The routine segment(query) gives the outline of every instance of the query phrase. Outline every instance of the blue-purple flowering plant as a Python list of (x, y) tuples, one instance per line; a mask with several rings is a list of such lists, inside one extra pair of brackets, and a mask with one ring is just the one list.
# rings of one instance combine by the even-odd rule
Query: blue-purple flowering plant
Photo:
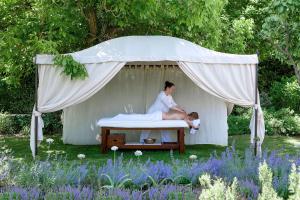
[[(82, 188), (90, 188), (93, 197), (101, 189), (107, 196), (107, 192), (118, 191), (126, 196), (125, 193), (131, 198), (135, 197), (137, 199), (141, 198), (139, 194), (147, 195), (147, 198), (162, 192), (160, 188), (184, 187), (199, 188), (199, 177), (204, 174), (209, 174), (213, 178), (221, 178), (228, 183), (231, 183), (236, 176), (240, 191), (242, 196), (248, 199), (257, 199), (258, 195), (261, 191), (261, 187), (258, 176), (258, 171), (259, 163), (265, 160), (272, 171), (273, 176), (272, 185), (279, 196), (287, 198), (289, 194), (289, 176), (291, 169), (291, 162), (294, 162), (296, 166), (300, 166), (300, 156), (281, 155), (280, 151), (263, 152), (262, 157), (255, 157), (250, 149), (246, 150), (242, 156), (237, 153), (234, 147), (230, 147), (219, 155), (214, 152), (208, 160), (177, 160), (171, 157), (170, 162), (160, 161), (154, 161), (138, 162), (134, 159), (130, 161), (124, 161), (122, 155), (114, 158), (116, 159), (108, 159), (106, 163), (99, 165), (95, 165), (95, 163), (61, 160), (60, 159), (43, 161), (37, 160), (30, 163), (15, 162), (9, 156), (5, 159), (12, 163), (6, 172), (0, 174), (0, 181), (6, 180), (6, 190), (1, 192), (2, 195), (16, 195), (16, 190), (23, 195), (31, 189), (36, 188), (40, 191), (40, 195), (57, 192), (57, 188), (65, 188), (65, 190), (60, 192), (62, 196), (66, 193), (73, 193), (66, 188), (73, 188), (74, 193), (79, 194)], [(174, 195), (179, 195), (180, 192), (174, 191)], [(112, 194), (116, 196), (117, 192)]]

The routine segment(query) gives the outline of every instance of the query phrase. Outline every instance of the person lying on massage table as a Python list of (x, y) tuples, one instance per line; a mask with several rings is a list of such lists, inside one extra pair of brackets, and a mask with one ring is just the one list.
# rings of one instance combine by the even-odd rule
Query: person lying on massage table
[(156, 111), (156, 112), (144, 114), (120, 114), (112, 118), (112, 120), (131, 121), (151, 121), (170, 120), (185, 120), (191, 129), (191, 134), (195, 134), (199, 128), (200, 124), (200, 121), (199, 116), (197, 112), (192, 112), (188, 114), (183, 112), (175, 111), (166, 112)]
[(195, 120), (199, 119), (199, 116), (197, 112), (192, 112), (188, 114), (183, 112), (173, 111), (169, 111), (171, 112), (158, 112), (159, 114), (161, 113), (162, 115), (162, 120), (185, 120), (191, 128), (198, 128), (193, 124), (193, 120)]
[(196, 134), (199, 129), (200, 125), (200, 121), (199, 116), (197, 112), (192, 112), (188, 114), (182, 112), (173, 111), (166, 113), (162, 113), (162, 119), (165, 120), (182, 120), (182, 119), (186, 121), (190, 128), (190, 134)]

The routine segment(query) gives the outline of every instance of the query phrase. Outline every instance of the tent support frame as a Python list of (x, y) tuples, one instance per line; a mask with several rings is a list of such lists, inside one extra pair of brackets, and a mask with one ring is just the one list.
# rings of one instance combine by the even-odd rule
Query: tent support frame
[[(38, 65), (36, 63), (36, 58), (34, 59), (35, 69), (35, 111), (38, 112)], [(34, 129), (35, 135), (34, 139), (35, 143), (35, 157), (38, 153), (38, 149), (37, 145), (38, 141), (38, 117), (39, 116), (35, 115), (35, 127)]]
[[(258, 63), (256, 64), (255, 77), (255, 107), (254, 105), (255, 111), (255, 125), (254, 142), (254, 155), (257, 156), (257, 140), (258, 142), (257, 133), (257, 125), (258, 109), (257, 105), (258, 101)], [(259, 57), (259, 52), (257, 49), (256, 55), (257, 53), (257, 57)]]

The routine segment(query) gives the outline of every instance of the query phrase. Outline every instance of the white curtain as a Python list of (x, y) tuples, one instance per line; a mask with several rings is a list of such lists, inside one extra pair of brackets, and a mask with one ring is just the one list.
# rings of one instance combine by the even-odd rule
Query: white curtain
[(93, 95), (109, 82), (119, 71), (123, 67), (125, 63), (123, 62), (106, 62), (108, 63), (92, 64), (86, 64), (85, 66), (88, 73), (88, 78), (81, 80), (72, 80), (67, 76), (62, 73), (62, 68), (56, 67), (52, 65), (39, 65), (39, 76), (38, 99), (38, 112), (33, 112), (31, 123), (31, 128), (30, 145), (33, 155), (35, 155), (35, 148), (34, 117), (38, 115), (38, 139), (40, 142), (43, 138), (42, 128), (43, 122), (40, 113), (52, 112), (63, 109), (69, 106), (77, 104), (84, 101)]
[[(203, 63), (183, 62), (178, 62), (179, 66), (184, 72), (194, 83), (207, 92), (228, 102), (239, 105), (244, 106), (254, 106), (258, 111), (258, 122), (257, 135), (259, 138), (258, 145), (258, 149), (260, 153), (261, 150), (261, 145), (263, 141), (265, 133), (265, 127), (264, 123), (263, 114), (260, 106), (259, 99), (257, 105), (255, 105), (255, 83), (256, 69), (254, 64), (207, 64)], [(251, 143), (255, 142), (254, 141), (255, 125), (254, 123), (255, 117), (253, 112), (249, 128), (251, 129)]]
[[(95, 139), (97, 134), (100, 134), (100, 128), (95, 126), (97, 120), (104, 117), (111, 117), (120, 113), (128, 113), (132, 112), (139, 113), (145, 113), (154, 101), (159, 92), (163, 89), (164, 82), (167, 80), (174, 82), (176, 86), (176, 90), (173, 96), (176, 103), (186, 108), (187, 112), (196, 111), (200, 114), (201, 122), (201, 126), (199, 131), (196, 135), (191, 135), (186, 131), (185, 140), (186, 144), (208, 144), (227, 145), (228, 140), (227, 125), (227, 104), (221, 99), (209, 94), (200, 88), (187, 77), (182, 70), (177, 67), (160, 67), (145, 65), (139, 66), (124, 68), (104, 87), (92, 97), (81, 103), (64, 109), (63, 136), (64, 143), (71, 144), (98, 144), (99, 142)], [(135, 142), (139, 141), (140, 132), (132, 132), (126, 135), (127, 142)], [(160, 140), (160, 133), (152, 132), (152, 136)], [(176, 140), (176, 137), (172, 139)]]
[[(174, 99), (180, 105), (184, 106), (189, 111), (196, 111), (200, 113), (201, 121), (202, 122), (199, 134), (186, 137), (186, 144), (216, 144), (227, 145), (227, 113), (230, 113), (233, 104), (244, 106), (254, 106), (258, 109), (258, 123), (259, 149), (264, 137), (264, 124), (263, 115), (259, 103), (255, 105), (255, 69), (254, 64), (211, 64), (187, 62), (178, 62), (180, 69), (176, 68), (170, 68), (142, 67), (124, 69), (124, 73), (118, 73), (125, 64), (125, 62), (108, 62), (97, 64), (85, 64), (89, 77), (84, 80), (71, 80), (66, 75), (61, 75), (63, 69), (47, 65), (39, 65), (38, 112), (33, 112), (31, 124), (31, 135), (30, 144), (33, 155), (35, 154), (34, 127), (34, 116), (38, 116), (38, 140), (42, 140), (42, 130), (43, 122), (39, 113), (52, 112), (64, 109), (64, 142), (75, 144), (84, 143), (89, 144), (96, 143), (95, 138), (98, 131), (94, 121), (102, 117), (110, 117), (121, 112), (131, 112), (144, 113), (153, 102), (162, 87), (165, 80), (169, 80), (175, 82), (177, 89)], [(254, 136), (254, 116), (253, 114), (250, 125), (252, 143)], [(110, 83), (110, 81), (117, 73), (117, 75)]]

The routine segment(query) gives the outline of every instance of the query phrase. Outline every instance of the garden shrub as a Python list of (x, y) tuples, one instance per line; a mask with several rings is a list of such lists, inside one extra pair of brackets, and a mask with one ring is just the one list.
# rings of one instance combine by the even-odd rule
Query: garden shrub
[[(18, 114), (0, 113), (0, 134), (24, 134), (26, 135), (30, 133), (31, 114)], [(61, 133), (62, 131), (62, 125), (60, 117), (61, 113), (62, 112), (53, 112), (55, 113), (51, 113), (43, 114), (44, 128), (44, 133), (46, 134)]]
[(30, 80), (23, 80), (20, 84), (20, 85), (16, 87), (12, 87), (2, 81), (0, 81), (0, 111), (2, 112), (15, 113), (27, 114), (31, 112), (33, 107), (34, 101), (34, 96), (35, 92), (34, 85), (34, 75), (32, 78), (33, 80), (29, 79)]
[(4, 113), (0, 113), (0, 134), (11, 134), (15, 133), (13, 119), (8, 115)]
[(270, 98), (273, 106), (277, 109), (285, 108), (289, 108), (293, 110), (298, 113), (300, 113), (300, 85), (299, 85), (295, 76), (291, 77), (285, 77), (280, 80), (282, 81), (275, 81), (272, 85), (271, 89), (270, 90)]
[[(279, 110), (275, 110), (275, 108), (269, 108), (267, 109), (263, 109), (264, 114), (265, 126), (267, 135), (300, 135), (300, 114), (299, 114), (288, 108), (283, 108)], [(249, 134), (250, 132), (249, 126), (252, 114), (252, 109), (240, 109), (240, 111), (235, 111), (235, 115), (231, 115), (228, 117), (229, 135), (244, 134)]]
[(290, 77), (294, 75), (294, 70), (292, 66), (282, 63), (280, 60), (276, 59), (269, 59), (268, 58), (260, 60), (258, 73), (258, 79), (259, 85), (258, 83), (260, 93), (265, 92), (267, 93), (270, 89), (272, 85), (273, 82), (281, 80), (283, 76), (288, 77)]
[(277, 111), (273, 109), (264, 110), (264, 114), (266, 133), (269, 135), (279, 134), (284, 135), (300, 135), (300, 115), (296, 113), (292, 110), (288, 108), (284, 108)]
[(62, 111), (58, 111), (56, 112), (43, 114), (44, 128), (44, 130), (45, 134), (49, 134), (62, 133), (62, 124), (61, 117)]
[(228, 128), (229, 135), (236, 135), (243, 134), (247, 134), (250, 132), (249, 125), (251, 117), (252, 109), (239, 107), (235, 107), (231, 115), (229, 115), (228, 120)]

